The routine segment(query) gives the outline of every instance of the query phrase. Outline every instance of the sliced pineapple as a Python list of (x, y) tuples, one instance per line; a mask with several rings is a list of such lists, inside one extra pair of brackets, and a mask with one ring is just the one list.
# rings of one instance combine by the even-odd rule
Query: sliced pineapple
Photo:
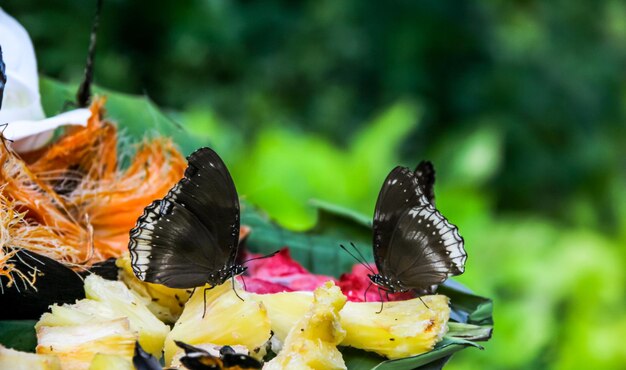
[[(392, 359), (419, 354), (431, 350), (446, 332), (450, 311), (448, 304), (450, 299), (442, 295), (432, 295), (405, 301), (385, 302), (381, 313), (377, 313), (380, 309), (380, 302), (347, 302), (341, 312), (341, 324), (347, 334), (341, 345), (372, 351)], [(311, 295), (305, 292), (287, 292), (274, 294), (252, 295), (253, 298), (263, 303), (267, 309), (274, 334), (273, 340), (284, 341), (287, 332), (306, 311), (305, 305), (310, 304), (313, 299)]]
[(93, 359), (89, 368), (89, 370), (135, 370), (135, 368), (129, 360), (123, 356), (98, 353)]
[(289, 332), (296, 322), (301, 319), (310, 307), (313, 302), (313, 292), (282, 292), (284, 293), (264, 294), (259, 294), (249, 293), (253, 299), (263, 303), (266, 308), (271, 324), (271, 329), (273, 333), (272, 342), (284, 343), (286, 337)]
[(330, 281), (315, 290), (312, 304), (305, 315), (292, 327), (287, 336), (282, 349), (275, 358), (264, 365), (263, 369), (270, 370), (296, 369), (307, 370), (335, 370), (346, 369), (342, 356), (336, 346), (343, 340), (346, 334), (340, 323), (339, 312), (346, 303), (346, 298), (338, 287)]
[[(233, 292), (232, 279), (222, 284), (204, 292), (204, 288), (198, 288), (186, 304), (182, 314), (165, 341), (165, 363), (170, 364), (174, 356), (179, 350), (173, 340), (178, 340), (194, 346), (205, 344), (226, 345), (243, 345), (253, 354), (269, 340), (271, 334), (270, 323), (264, 305), (250, 298), (250, 294), (244, 291), (239, 283), (235, 282), (235, 288), (243, 301)], [(204, 298), (206, 294), (206, 312), (204, 312)]]
[(377, 313), (380, 309), (380, 302), (348, 302), (341, 313), (342, 318), (341, 322), (347, 333), (342, 345), (349, 346), (375, 352), (391, 359), (401, 358), (418, 354), (431, 350), (437, 342), (441, 340), (447, 331), (447, 323), (450, 315), (449, 300), (445, 295), (431, 295), (405, 301), (385, 302), (381, 313)]
[(95, 355), (99, 353), (110, 354), (121, 356), (131, 362), (133, 354), (136, 334), (130, 329), (129, 320), (124, 318), (94, 323), (85, 323), (79, 326), (40, 326), (37, 330), (38, 344), (36, 348), (37, 353), (57, 355), (64, 370), (79, 370), (88, 369)]
[(23, 370), (61, 370), (61, 363), (59, 359), (56, 355), (46, 355), (23, 352), (4, 347), (0, 344), (0, 369)]
[(71, 326), (77, 326), (105, 322), (117, 319), (128, 319), (132, 331), (137, 335), (142, 346), (155, 357), (160, 358), (165, 338), (169, 331), (169, 327), (156, 318), (145, 306), (142, 301), (120, 282), (106, 280), (96, 275), (90, 275), (85, 280), (86, 299), (81, 300), (74, 304), (56, 305), (51, 306), (51, 312), (43, 315), (34, 328), (39, 329), (44, 327)]
[(80, 325), (87, 323), (109, 321), (114, 319), (125, 318), (122, 314), (114, 311), (111, 307), (100, 302), (89, 299), (84, 299), (72, 304), (65, 304), (60, 306), (56, 304), (50, 306), (51, 311), (43, 314), (35, 326), (36, 329), (43, 326), (63, 326)]
[(138, 279), (132, 270), (130, 256), (126, 252), (123, 256), (117, 259), (116, 264), (120, 270), (119, 273), (119, 279), (126, 284), (128, 288), (141, 297), (142, 297), (150, 311), (161, 320), (172, 325), (182, 313), (184, 305), (191, 295), (191, 290), (170, 288), (164, 285), (145, 282)]
[(159, 320), (143, 303), (139, 298), (135, 295), (122, 283), (118, 281), (108, 281), (96, 275), (90, 275), (85, 280), (85, 290), (87, 298), (100, 302), (111, 308), (115, 313), (120, 315), (129, 319), (131, 329), (139, 333), (139, 342), (144, 349), (156, 357), (160, 359), (165, 338), (169, 332), (169, 327)]

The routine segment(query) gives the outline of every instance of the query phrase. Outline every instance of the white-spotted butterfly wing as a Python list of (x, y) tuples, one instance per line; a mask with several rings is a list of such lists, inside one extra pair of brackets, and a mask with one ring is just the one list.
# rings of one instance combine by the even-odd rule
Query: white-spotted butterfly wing
[(162, 284), (174, 288), (192, 288), (209, 283), (213, 285), (220, 284), (231, 275), (237, 253), (240, 222), (240, 210), (238, 197), (234, 183), (224, 163), (214, 151), (208, 148), (201, 148), (188, 157), (188, 166), (183, 177), (168, 193), (163, 199), (155, 201), (147, 207), (135, 226), (131, 231), (129, 247), (133, 271), (139, 279), (149, 282)]
[(381, 271), (382, 267), (380, 263), (386, 256), (386, 250), (391, 241), (391, 237), (398, 221), (404, 211), (413, 207), (429, 204), (418, 184), (417, 179), (413, 172), (407, 168), (398, 166), (391, 171), (385, 180), (379, 194), (375, 208), (373, 223), (373, 250), (377, 267)]
[(389, 291), (404, 291), (408, 290), (429, 291), (433, 285), (439, 285), (450, 276), (461, 274), (464, 270), (464, 264), (467, 256), (464, 247), (463, 239), (459, 234), (457, 228), (449, 222), (430, 202), (425, 193), (432, 193), (432, 185), (434, 181), (434, 170), (427, 172), (431, 174), (429, 184), (421, 184), (417, 174), (407, 168), (397, 167), (387, 177), (379, 194), (374, 217), (374, 251), (375, 261), (379, 272), (378, 283), (382, 283), (382, 287)]
[(433, 165), (430, 161), (422, 160), (416, 167), (414, 173), (417, 178), (418, 182), (423, 193), (427, 199), (430, 204), (435, 205), (434, 185), (435, 181), (435, 170)]

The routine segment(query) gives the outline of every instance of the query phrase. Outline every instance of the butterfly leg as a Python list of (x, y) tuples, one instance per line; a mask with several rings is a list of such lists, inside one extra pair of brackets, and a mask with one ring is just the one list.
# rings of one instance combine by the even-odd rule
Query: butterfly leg
[(202, 319), (204, 319), (206, 312), (206, 292), (214, 288), (216, 286), (212, 286), (209, 288), (204, 288), (203, 295), (204, 304), (203, 308), (203, 312)]
[(365, 303), (366, 301), (367, 303), (367, 299), (366, 295), (368, 291), (371, 287), (374, 284), (370, 282), (364, 293), (363, 299)]
[(418, 297), (422, 303), (423, 303), (426, 308), (430, 310), (429, 306), (422, 300), (421, 296), (419, 297)]
[(383, 299), (381, 291), (381, 289), (379, 286), (378, 291), (379, 295), (381, 304), (380, 309), (376, 314), (378, 314), (382, 313), (383, 307), (384, 302)]
[(244, 301), (245, 300), (241, 297), (240, 297), (235, 288), (235, 276), (233, 275), (231, 276), (232, 282), (232, 287), (233, 291), (238, 298), (242, 301)]
[(244, 290), (248, 291), (247, 290), (247, 287), (245, 281), (245, 279), (243, 275), (241, 275), (242, 281), (243, 287), (244, 285)]

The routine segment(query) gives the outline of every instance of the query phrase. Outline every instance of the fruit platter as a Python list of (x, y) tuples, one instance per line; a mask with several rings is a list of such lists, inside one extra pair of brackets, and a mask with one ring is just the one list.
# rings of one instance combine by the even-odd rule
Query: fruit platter
[[(467, 254), (462, 232), (435, 207), (435, 167), (423, 160), (414, 169), (390, 164), (387, 178), (383, 178), (373, 215), (365, 215), (333, 204), (317, 201), (318, 226), (303, 232), (282, 227), (238, 192), (225, 162), (209, 143), (190, 136), (147, 99), (96, 89), (77, 110), (38, 145), (29, 147), (27, 142), (43, 132), (22, 133), (9, 121), (0, 143), (0, 236), (2, 243), (0, 257), (0, 369), (440, 369), (454, 353), (466, 349), (482, 350), (481, 343), (492, 338), (492, 300), (475, 295), (452, 277), (464, 273)], [(75, 96), (75, 88), (50, 80), (41, 83), (46, 110), (57, 112)], [(8, 77), (2, 62), (2, 90)]]

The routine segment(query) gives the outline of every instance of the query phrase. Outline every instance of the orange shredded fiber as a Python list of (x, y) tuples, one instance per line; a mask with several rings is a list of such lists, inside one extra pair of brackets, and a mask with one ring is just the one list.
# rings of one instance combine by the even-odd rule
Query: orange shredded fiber
[[(8, 276), (17, 272), (9, 262), (16, 249), (23, 248), (36, 252), (77, 268), (119, 256), (127, 249), (129, 232), (147, 205), (155, 199), (162, 198), (171, 187), (181, 178), (186, 166), (186, 160), (169, 139), (161, 138), (146, 140), (139, 144), (129, 166), (123, 170), (118, 162), (117, 143), (118, 139), (116, 126), (104, 118), (104, 99), (96, 99), (91, 107), (92, 115), (86, 127), (73, 128), (57, 141), (42, 151), (24, 156), (28, 163), (12, 150), (7, 142), (0, 146), (0, 205), (2, 209), (0, 216), (1, 237), (0, 266), (0, 275)], [(24, 279), (30, 276), (21, 274)]]

